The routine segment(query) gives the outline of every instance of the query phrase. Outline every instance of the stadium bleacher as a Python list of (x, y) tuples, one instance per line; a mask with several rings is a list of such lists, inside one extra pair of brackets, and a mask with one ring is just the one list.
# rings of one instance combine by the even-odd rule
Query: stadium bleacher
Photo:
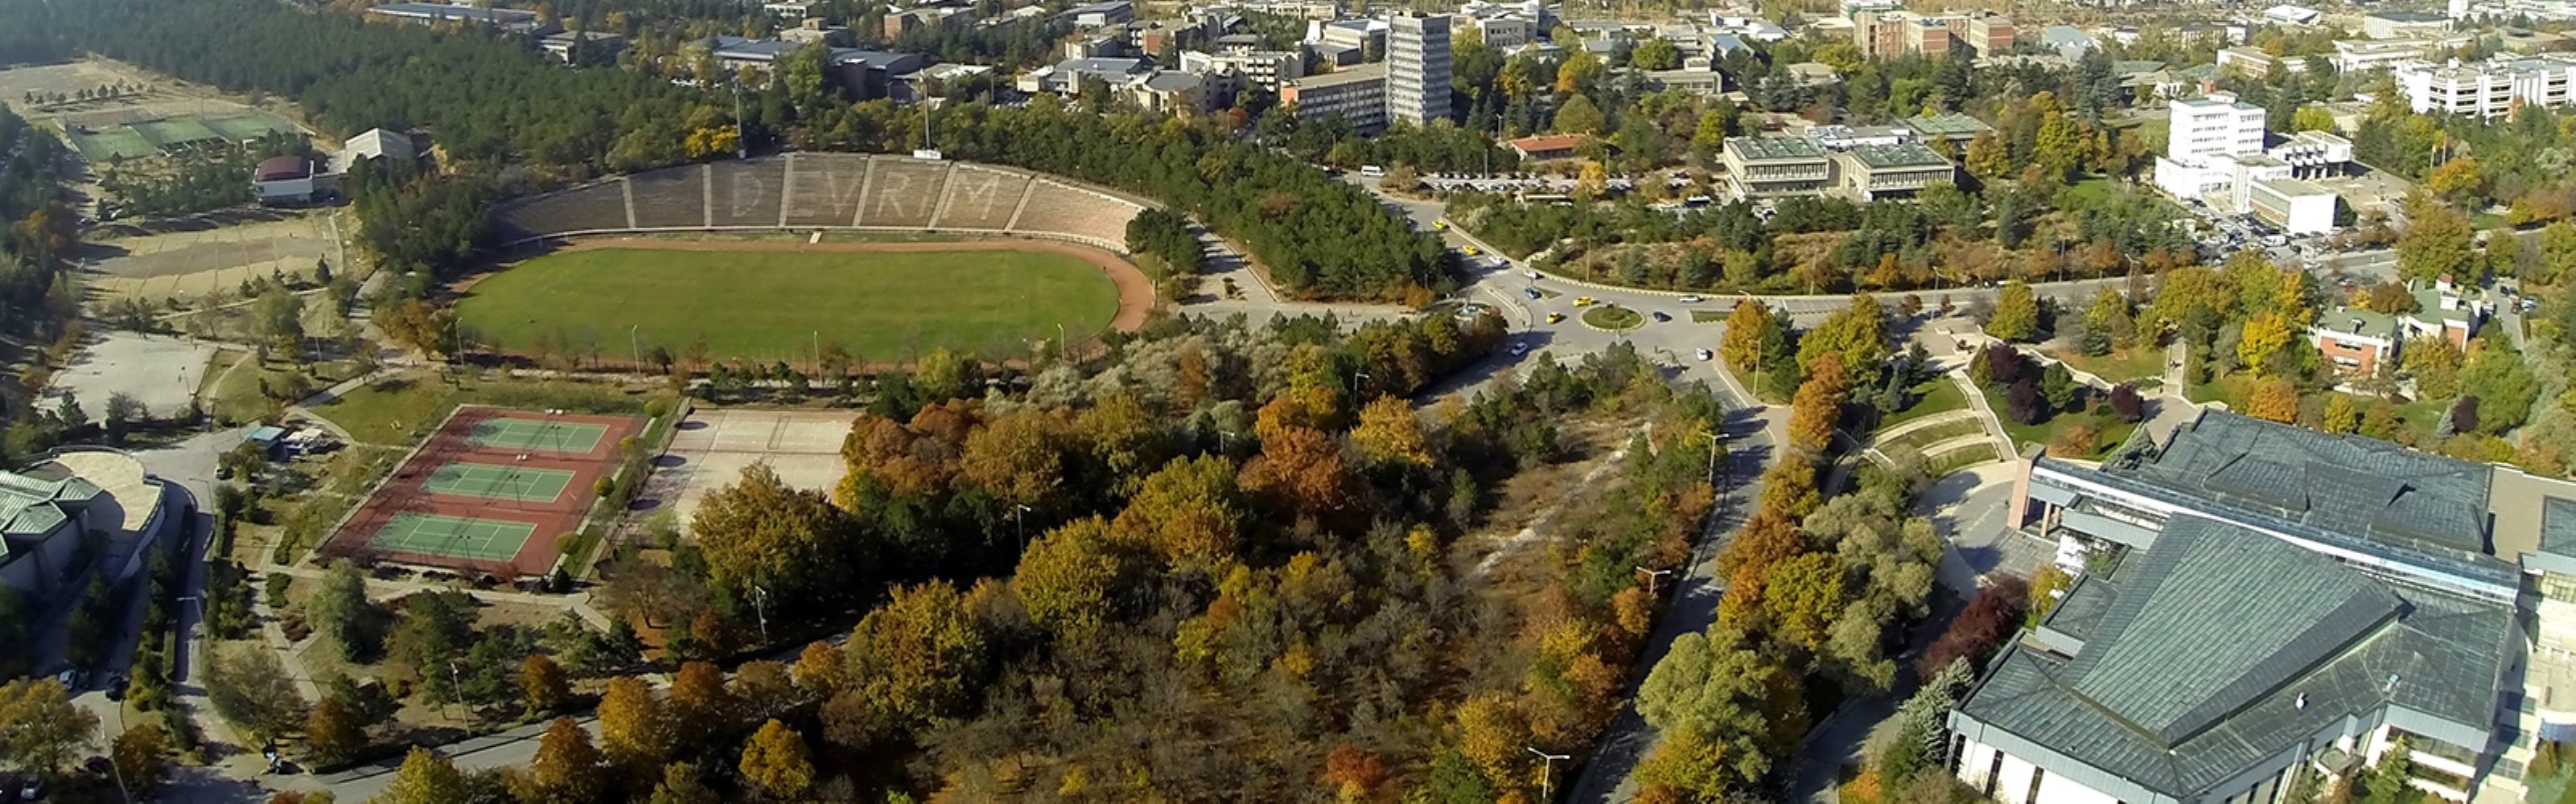
[(872, 229), (925, 229), (999, 231), (1070, 239), (1122, 251), (1126, 224), (1144, 208), (1140, 203), (1061, 180), (1001, 167), (883, 155), (798, 153), (789, 155), (665, 168), (516, 202), (495, 213), (499, 241), (512, 244), (559, 234), (644, 229), (690, 229), (853, 228)]
[(913, 160), (896, 157), (879, 157), (877, 161), (860, 221), (861, 225), (878, 227), (927, 228), (936, 209), (952, 163)]
[(778, 225), (785, 186), (785, 160), (770, 160), (712, 163), (712, 223), (720, 227), (774, 227)]
[(937, 228), (956, 230), (1001, 230), (1008, 226), (1030, 182), (1030, 177), (1022, 173), (960, 163), (949, 179), (939, 216), (934, 223)]
[(704, 166), (688, 165), (632, 175), (628, 178), (636, 226), (643, 228), (699, 228), (706, 225), (707, 202)]
[(1124, 244), (1126, 224), (1142, 210), (1135, 203), (1053, 180), (1041, 179), (1031, 193), (1014, 229), (1021, 231), (1062, 234), (1113, 244)]
[(788, 221), (791, 226), (850, 226), (856, 217), (871, 161), (867, 155), (838, 153), (798, 153), (787, 156), (790, 167), (787, 183)]

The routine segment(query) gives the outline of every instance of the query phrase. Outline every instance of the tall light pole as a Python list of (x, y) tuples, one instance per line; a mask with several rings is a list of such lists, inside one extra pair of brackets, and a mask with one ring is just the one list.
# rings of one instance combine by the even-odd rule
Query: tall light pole
[(755, 609), (756, 615), (762, 635), (762, 644), (767, 645), (770, 640), (769, 633), (766, 626), (765, 611), (765, 601), (766, 593), (763, 587), (756, 585), (752, 588), (755, 593)]
[(1718, 482), (1716, 473), (1718, 456), (1724, 451), (1722, 443), (1722, 436), (1718, 431), (1700, 433), (1700, 437), (1710, 442), (1706, 474), (1713, 487)]
[(1657, 579), (1663, 576), (1674, 574), (1674, 570), (1667, 569), (1663, 570), (1651, 570), (1642, 566), (1636, 566), (1635, 571), (1644, 575), (1647, 581), (1649, 597), (1654, 597), (1657, 587)]
[(1024, 515), (1034, 510), (1025, 504), (1015, 504), (1010, 516), (1015, 526), (1015, 533), (1018, 539), (1021, 551), (1025, 553), (1026, 545), (1024, 523)]
[(641, 368), (640, 351), (640, 342), (638, 338), (638, 331), (641, 323), (630, 325), (630, 357), (632, 364), (636, 366), (639, 373)]
[(1363, 371), (1354, 370), (1351, 388), (1354, 406), (1358, 403), (1361, 395), (1361, 380), (1373, 379), (1373, 376)]
[(1543, 759), (1542, 783), (1542, 801), (1553, 801), (1552, 794), (1552, 766), (1554, 761), (1563, 760), (1570, 760), (1570, 755), (1550, 754), (1535, 748), (1524, 746), (1527, 751), (1538, 756)]

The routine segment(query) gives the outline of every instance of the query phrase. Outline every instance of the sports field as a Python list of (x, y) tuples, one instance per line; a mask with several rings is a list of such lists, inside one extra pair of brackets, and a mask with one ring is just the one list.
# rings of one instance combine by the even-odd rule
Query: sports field
[(1108, 327), (1120, 309), (1120, 289), (1100, 266), (1046, 243), (1025, 250), (993, 244), (917, 244), (922, 250), (791, 250), (746, 243), (686, 243), (690, 248), (604, 248), (570, 250), (538, 257), (474, 282), (457, 305), (463, 324), (489, 343), (520, 353), (569, 350), (612, 361), (659, 347), (684, 355), (691, 341), (703, 338), (711, 359), (810, 364), (819, 343), (837, 343), (860, 361), (899, 361), (941, 346), (997, 357), (1022, 354), (1031, 340), (1086, 340)]
[(469, 436), (469, 443), (478, 449), (529, 450), (577, 454), (586, 454), (593, 451), (607, 432), (607, 426), (596, 424), (560, 422), (516, 418), (491, 418), (476, 424)]
[(423, 490), (432, 493), (529, 502), (551, 502), (560, 498), (575, 476), (572, 471), (457, 462), (439, 466), (423, 484)]
[(368, 540), (368, 547), (375, 550), (478, 561), (506, 561), (516, 555), (534, 531), (534, 524), (400, 511)]

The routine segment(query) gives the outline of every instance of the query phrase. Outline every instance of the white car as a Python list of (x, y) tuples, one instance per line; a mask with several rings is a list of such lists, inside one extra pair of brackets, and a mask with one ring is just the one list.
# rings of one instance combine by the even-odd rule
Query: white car
[(1703, 297), (1696, 295), (1686, 295), (1680, 297), (1677, 301), (1683, 304), (1698, 304), (1706, 301)]
[(1510, 353), (1515, 357), (1525, 356), (1529, 348), (1527, 344), (1523, 343), (1514, 343), (1510, 348)]
[(1696, 351), (1696, 356), (1698, 360), (1705, 362), (1713, 359), (1713, 354), (1711, 350), (1703, 348)]

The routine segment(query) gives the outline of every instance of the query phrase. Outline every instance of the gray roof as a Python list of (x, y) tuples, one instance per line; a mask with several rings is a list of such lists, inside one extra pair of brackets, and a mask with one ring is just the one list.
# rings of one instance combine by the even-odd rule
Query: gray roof
[(101, 494), (97, 485), (76, 476), (45, 478), (10, 472), (0, 472), (0, 534), (12, 536), (42, 536), (71, 517), (64, 504), (84, 504)]
[(2543, 502), (2540, 533), (2540, 549), (2545, 552), (2576, 559), (2576, 500), (2548, 496)]
[(1961, 113), (1946, 113), (1938, 115), (1911, 117), (1900, 122), (1924, 137), (1942, 136), (1970, 136), (1993, 129), (1976, 118)]
[[(2489, 729), (2514, 633), (2511, 608), (2388, 584), (2328, 557), (2256, 532), (2195, 517), (2180, 517), (2116, 579), (2087, 577), (2050, 616), (2051, 629), (2090, 634), (2071, 657), (2021, 643), (1994, 661), (1994, 668), (1957, 710), (1961, 721), (1991, 728), (2072, 760), (2085, 768), (2176, 799), (2194, 800), (2289, 751), (2345, 726), (2348, 718), (2375, 723), (2377, 710), (2394, 704), (2483, 736)], [(2096, 625), (2060, 622), (2075, 615), (2099, 615)]]
[(1823, 152), (1812, 142), (1807, 139), (1798, 137), (1742, 137), (1726, 139), (1724, 147), (1736, 150), (1746, 161), (1797, 160), (1821, 160), (1825, 158)]
[(1948, 167), (1950, 163), (1936, 152), (1921, 144), (1912, 142), (1904, 142), (1892, 145), (1856, 145), (1848, 151), (1863, 165), (1873, 170), (1881, 170), (1914, 167)]
[(1176, 71), (1161, 71), (1150, 76), (1142, 83), (1146, 89), (1159, 92), (1169, 92), (1196, 88), (1203, 83), (1202, 78), (1195, 74)]
[(469, 20), (486, 23), (523, 22), (535, 20), (539, 15), (535, 12), (515, 9), (475, 7), (437, 3), (397, 2), (367, 8), (368, 13), (417, 18)]
[(2108, 471), (2316, 528), (2446, 557), (2487, 554), (2489, 468), (2361, 436), (2327, 434), (2212, 409), (2179, 429), (2151, 460), (2105, 467)]
[(2421, 11), (2390, 10), (2374, 12), (2364, 16), (2402, 23), (2434, 23), (2446, 21), (2450, 18), (2443, 14)]

